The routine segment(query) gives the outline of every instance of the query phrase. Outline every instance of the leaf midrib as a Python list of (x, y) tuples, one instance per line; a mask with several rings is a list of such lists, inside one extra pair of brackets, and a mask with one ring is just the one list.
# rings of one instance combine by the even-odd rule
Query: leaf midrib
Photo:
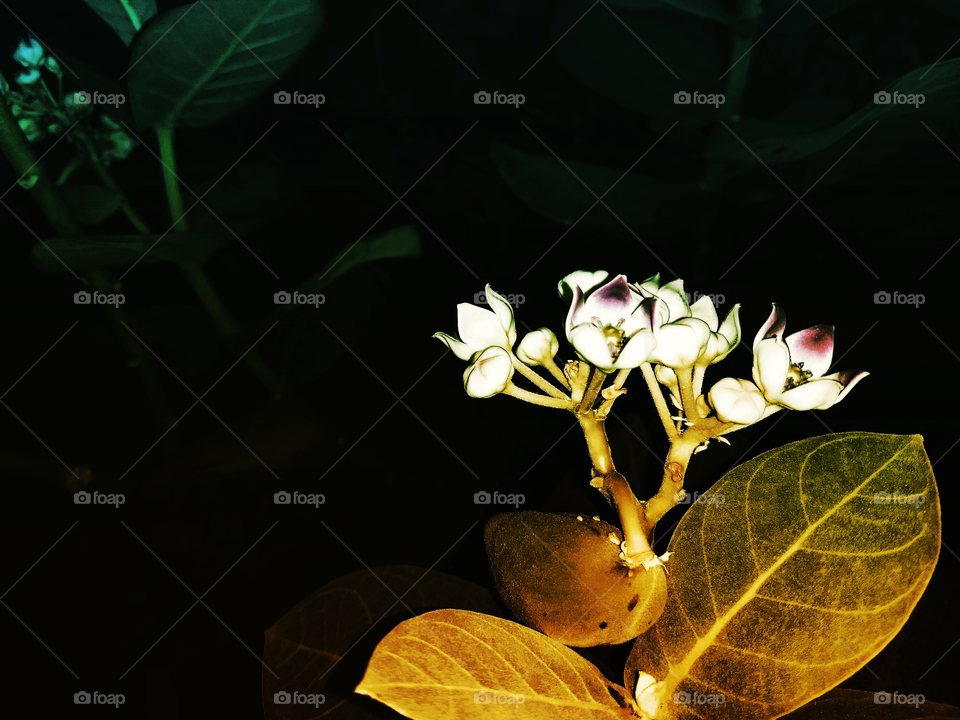
[[(870, 482), (902, 453), (914, 443), (912, 435), (904, 445), (879, 468), (872, 473), (818, 520), (807, 528), (768, 569), (758, 576), (741, 598), (720, 618), (712, 625), (707, 634), (698, 639), (690, 651), (679, 665), (673, 667), (667, 680), (663, 696), (668, 697), (676, 685), (687, 676), (691, 668), (712, 645), (716, 638), (742, 609), (755, 598), (760, 588), (775, 572), (801, 549), (806, 539), (822, 524), (854, 497), (856, 497), (861, 489)], [(828, 444), (824, 444), (816, 450), (821, 451)], [(832, 442), (842, 442), (841, 438)]]

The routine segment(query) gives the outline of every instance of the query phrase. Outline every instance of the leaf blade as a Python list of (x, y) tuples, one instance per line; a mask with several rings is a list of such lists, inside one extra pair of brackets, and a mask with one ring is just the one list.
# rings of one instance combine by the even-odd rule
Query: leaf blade
[(117, 33), (125, 45), (129, 46), (142, 25), (157, 13), (156, 0), (85, 0), (86, 4)]
[[(512, 622), (474, 612), (447, 609), (430, 612), (401, 623), (378, 645), (356, 692), (373, 697), (407, 716), (423, 720), (444, 720), (448, 718), (513, 718), (522, 705), (524, 718), (552, 720), (564, 709), (577, 712), (576, 718), (612, 719), (633, 717), (631, 707), (624, 689), (606, 680), (597, 668), (562, 644), (535, 631)], [(414, 660), (433, 671), (417, 670), (428, 679), (417, 683), (407, 681)], [(492, 702), (477, 701), (477, 694), (494, 693)], [(495, 694), (514, 698), (514, 703), (496, 701)], [(453, 673), (463, 684), (449, 685)]]
[[(723, 695), (726, 701), (712, 709), (719, 718), (764, 718), (780, 716), (819, 696), (865, 665), (903, 626), (927, 584), (939, 554), (940, 521), (936, 485), (919, 436), (896, 436), (867, 433), (844, 433), (801, 441), (770, 451), (734, 469), (710, 490), (725, 502), (695, 504), (679, 524), (669, 549), (681, 560), (671, 570), (668, 604), (659, 622), (635, 644), (624, 674), (628, 687), (635, 688), (637, 672), (644, 671), (665, 682), (659, 696), (678, 718), (692, 717), (696, 708), (681, 702), (699, 695)], [(868, 493), (892, 491), (908, 496), (923, 494), (926, 500), (918, 506), (872, 503)], [(705, 594), (700, 579), (711, 578)]]

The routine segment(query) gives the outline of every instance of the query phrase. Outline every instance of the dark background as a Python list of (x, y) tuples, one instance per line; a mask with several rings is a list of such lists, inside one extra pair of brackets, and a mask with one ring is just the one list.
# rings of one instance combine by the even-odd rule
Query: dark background
[[(178, 426), (179, 453), (165, 457), (136, 378), (101, 312), (71, 303), (78, 284), (68, 275), (43, 275), (32, 265), (31, 246), (53, 232), (26, 192), (14, 187), (0, 212), (0, 308), (4, 341), (0, 361), (1, 410), (0, 447), (45, 462), (92, 468), (94, 489), (127, 495), (122, 509), (76, 507), (65, 484), (6, 467), (3, 476), (2, 554), (0, 631), (8, 664), (1, 686), (37, 708), (72, 712), (73, 691), (124, 692), (126, 713), (140, 717), (260, 717), (262, 634), (300, 600), (333, 578), (371, 565), (429, 566), (492, 588), (482, 543), (482, 525), (498, 508), (472, 503), (480, 489), (525, 494), (525, 508), (615, 516), (588, 484), (589, 462), (573, 417), (500, 397), (474, 401), (461, 390), (462, 364), (430, 335), (456, 331), (456, 306), (485, 287), (526, 298), (517, 311), (518, 332), (548, 325), (561, 337), (565, 310), (555, 283), (573, 269), (605, 269), (639, 281), (659, 271), (665, 281), (680, 275), (689, 291), (724, 294), (721, 316), (740, 301), (744, 341), (706, 383), (727, 375), (750, 377), (750, 345), (774, 300), (788, 310), (787, 334), (821, 322), (836, 325), (836, 369), (862, 367), (872, 372), (843, 403), (825, 412), (782, 412), (695, 457), (686, 489), (703, 492), (733, 466), (760, 453), (804, 437), (853, 430), (922, 435), (941, 490), (944, 545), (930, 586), (899, 636), (843, 687), (924, 694), (929, 701), (956, 703), (960, 542), (955, 519), (960, 354), (956, 293), (960, 210), (960, 147), (955, 114), (879, 127), (811, 192), (779, 222), (796, 198), (763, 166), (744, 174), (696, 230), (687, 216), (676, 218), (683, 230), (636, 235), (565, 226), (533, 211), (511, 192), (490, 156), (496, 143), (624, 171), (654, 146), (634, 170), (667, 181), (699, 178), (703, 143), (717, 125), (642, 113), (644, 84), (660, 65), (601, 4), (519, 79), (590, 5), (583, 3), (444, 2), (351, 3), (335, 1), (300, 64), (274, 88), (326, 94), (320, 109), (273, 105), (270, 91), (219, 127), (177, 132), (178, 172), (189, 186), (220, 177), (276, 121), (280, 121), (243, 160), (276, 162), (300, 182), (304, 193), (291, 212), (243, 237), (280, 282), (238, 242), (218, 252), (205, 267), (245, 329), (241, 338), (225, 343), (174, 266), (142, 265), (125, 278), (123, 290), (145, 342), (170, 369), (160, 374), (175, 414), (183, 413), (201, 396), (266, 329), (274, 292), (295, 286), (375, 224), (374, 233), (414, 222), (424, 243), (421, 258), (362, 265), (329, 287), (323, 307), (293, 314), (256, 346), (291, 385), (285, 400), (275, 404), (242, 363), (229, 371), (204, 400), (191, 410)], [(853, 3), (821, 24), (810, 17), (790, 32), (773, 31), (755, 47), (742, 114), (760, 119), (839, 120), (892, 80), (922, 65), (959, 56), (960, 18), (939, 4)], [(29, 29), (83, 78), (120, 76), (129, 51), (83, 3), (19, 2), (0, 10), (0, 49), (12, 50)], [(655, 493), (666, 444), (639, 372), (608, 424), (616, 461), (641, 498)], [(670, 64), (695, 57), (718, 75), (729, 66), (730, 30), (695, 18), (610, 5), (618, 17)], [(160, 165), (139, 147), (112, 169), (142, 214), (166, 228)], [(853, 145), (865, 126), (803, 161), (772, 168), (800, 196)], [(325, 493), (326, 503), (317, 510), (274, 506), (271, 495), (280, 489)], [(477, 90), (524, 93), (520, 109), (473, 104)], [(874, 304), (877, 291), (925, 294), (922, 307)], [(629, 645), (595, 652), (616, 679)], [(666, 515), (656, 548), (663, 550), (683, 507)], [(60, 168), (70, 151), (57, 147), (44, 162)], [(119, 214), (103, 226), (110, 232), (130, 232)], [(610, 219), (599, 204), (589, 216), (595, 226)], [(6, 53), (0, 68), (9, 80), (17, 69)], [(375, 175), (399, 196), (418, 182), (400, 206)], [(0, 188), (16, 180), (4, 164)], [(155, 135), (144, 130), (139, 136), (156, 151)], [(573, 356), (563, 338), (559, 360)]]

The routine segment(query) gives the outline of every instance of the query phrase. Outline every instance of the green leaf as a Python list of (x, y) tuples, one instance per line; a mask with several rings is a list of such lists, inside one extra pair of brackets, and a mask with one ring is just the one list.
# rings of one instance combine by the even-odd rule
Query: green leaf
[(516, 623), (475, 612), (447, 609), (427, 613), (401, 623), (380, 642), (356, 691), (387, 704), (405, 716), (419, 720), (528, 720), (556, 720), (561, 717), (598, 720), (635, 718), (625, 689), (609, 682), (596, 667), (560, 642)]
[(92, 8), (119, 36), (125, 45), (129, 46), (136, 34), (144, 23), (156, 14), (157, 9), (155, 0), (85, 0), (86, 4)]
[(138, 36), (133, 48), (129, 84), (132, 103), (139, 127), (179, 124), (197, 127), (213, 125), (225, 119), (266, 89), (292, 66), (319, 27), (324, 14), (322, 7), (314, 0), (206, 0), (200, 3), (177, 7), (159, 16)]
[[(592, 210), (577, 223), (578, 228), (595, 230), (619, 237), (634, 239), (638, 236), (646, 241), (648, 235), (670, 236), (687, 232), (711, 222), (717, 207), (715, 196), (701, 192), (695, 184), (661, 179), (633, 172), (620, 179), (625, 171), (590, 164), (566, 160), (562, 163), (553, 156), (529, 155), (502, 143), (496, 142), (491, 145), (490, 155), (507, 185), (516, 196), (537, 213), (565, 225), (572, 225), (593, 205)], [(609, 208), (595, 202), (600, 196)], [(591, 194), (584, 184), (597, 195)]]
[[(636, 11), (650, 11), (661, 10), (693, 15), (716, 21), (733, 28), (735, 18), (712, 0), (610, 0), (608, 4)], [(592, 0), (579, 0), (584, 3), (592, 2)]]
[(59, 188), (60, 193), (75, 220), (82, 226), (89, 226), (98, 224), (113, 214), (120, 206), (123, 199), (121, 193), (100, 186), (84, 185), (67, 185)]
[[(960, 109), (960, 94), (956, 91), (960, 83), (960, 58), (917, 69), (891, 82), (883, 90), (891, 94), (894, 90), (905, 95), (924, 95), (924, 102), (915, 107), (911, 104), (876, 104), (873, 97), (860, 109), (833, 126), (800, 126), (784, 123), (750, 121), (747, 117), (739, 121), (733, 129), (735, 135), (722, 127), (715, 130), (705, 150), (705, 160), (751, 165), (762, 163), (769, 165), (792, 162), (822, 150), (857, 131), (858, 137), (877, 121), (915, 124), (936, 117), (955, 115)], [(883, 144), (884, 152), (889, 153), (889, 147)], [(864, 140), (869, 141), (876, 128)], [(850, 137), (851, 144), (856, 137)]]
[[(336, 666), (349, 650), (352, 657), (360, 659), (365, 648), (368, 658), (376, 641), (384, 636), (399, 619), (410, 617), (407, 607), (414, 611), (443, 606), (495, 613), (498, 607), (488, 590), (471, 582), (440, 572), (412, 566), (388, 566), (354, 572), (331, 581), (296, 605), (265, 633), (262, 685), (264, 715), (267, 720), (301, 717), (294, 705), (276, 705), (273, 694), (283, 691), (325, 695), (323, 706), (327, 709), (337, 708), (337, 716), (358, 720), (372, 719), (374, 715), (368, 712), (367, 702), (350, 691), (353, 685), (345, 686), (346, 663)], [(365, 636), (371, 643), (354, 647)], [(276, 677), (266, 668), (272, 668), (280, 677)]]
[[(774, 718), (799, 707), (851, 676), (884, 648), (905, 623), (931, 577), (940, 549), (940, 511), (937, 488), (921, 437), (849, 432), (806, 439), (765, 453), (731, 471), (685, 513), (670, 543), (668, 603), (659, 621), (635, 643), (625, 670), (625, 684), (634, 692), (640, 670), (663, 682), (649, 691), (662, 702), (659, 718), (692, 718), (707, 712), (711, 718)], [(696, 697), (715, 699), (710, 705), (682, 703)]]
[(355, 266), (378, 260), (397, 258), (409, 258), (419, 256), (421, 249), (419, 234), (415, 226), (411, 224), (397, 227), (374, 237), (362, 239), (341, 250), (317, 275), (299, 286), (296, 291), (308, 294), (316, 294)]
[(41, 271), (54, 273), (77, 272), (83, 272), (90, 269), (117, 266), (130, 266), (139, 260), (139, 264), (153, 264), (161, 262), (189, 262), (202, 263), (219, 248), (234, 241), (229, 235), (192, 233), (168, 233), (167, 235), (87, 236), (52, 238), (34, 246), (32, 253), (35, 264)]

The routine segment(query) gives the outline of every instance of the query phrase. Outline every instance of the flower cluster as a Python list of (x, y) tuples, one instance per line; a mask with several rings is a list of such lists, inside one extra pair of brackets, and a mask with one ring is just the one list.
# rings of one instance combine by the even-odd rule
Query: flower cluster
[[(108, 167), (114, 159), (125, 159), (134, 147), (134, 142), (116, 121), (105, 115), (100, 115), (100, 127), (89, 126), (89, 120), (93, 110), (89, 104), (77, 103), (75, 94), (63, 92), (63, 72), (55, 58), (46, 55), (41, 44), (32, 38), (20, 42), (12, 57), (25, 68), (15, 77), (20, 90), (13, 90), (5, 78), (0, 74), (0, 94), (9, 106), (21, 129), (30, 142), (37, 142), (50, 135), (58, 135), (74, 127), (67, 139), (81, 147), (84, 152), (88, 150), (95, 153), (97, 161)], [(57, 80), (57, 96), (51, 92), (41, 72), (47, 71)], [(66, 175), (77, 166), (72, 163), (59, 181), (66, 181)]]
[[(729, 377), (718, 380), (706, 394), (700, 391), (705, 368), (726, 358), (740, 342), (739, 303), (720, 321), (710, 295), (690, 304), (681, 279), (661, 284), (659, 274), (633, 284), (622, 274), (610, 279), (607, 272), (576, 271), (558, 283), (559, 296), (569, 303), (564, 329), (566, 337), (579, 359), (604, 375), (644, 366), (669, 392), (674, 406), (686, 412), (686, 418), (669, 418), (692, 425), (694, 421), (715, 416), (718, 422), (731, 427), (748, 426), (783, 408), (797, 410), (826, 409), (841, 401), (868, 372), (853, 370), (826, 374), (833, 359), (834, 327), (820, 324), (783, 338), (787, 315), (777, 304), (753, 342), (753, 381)], [(458, 306), (460, 340), (441, 332), (436, 334), (459, 358), (471, 363), (464, 374), (464, 387), (470, 396), (486, 398), (504, 392), (527, 400), (531, 394), (513, 387), (514, 370), (519, 370), (555, 398), (570, 398), (531, 371), (528, 366), (542, 366), (570, 389), (571, 369), (561, 373), (554, 360), (560, 346), (555, 333), (544, 327), (527, 334), (513, 354), (517, 336), (512, 305), (487, 286), (486, 295), (490, 311), (465, 303)]]

